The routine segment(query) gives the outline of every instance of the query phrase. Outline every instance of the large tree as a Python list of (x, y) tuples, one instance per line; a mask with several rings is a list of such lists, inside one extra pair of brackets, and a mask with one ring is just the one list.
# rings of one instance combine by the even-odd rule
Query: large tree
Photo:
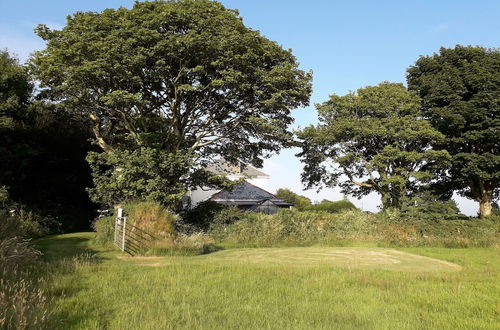
[[(311, 91), (311, 74), (300, 70), (293, 53), (244, 25), (237, 11), (227, 9), (219, 2), (204, 0), (170, 1), (136, 2), (132, 8), (107, 9), (102, 12), (80, 12), (68, 17), (66, 26), (61, 30), (51, 30), (42, 25), (37, 28), (37, 34), (47, 41), (46, 49), (35, 54), (33, 61), (41, 85), (55, 102), (61, 102), (72, 111), (84, 114), (92, 126), (97, 144), (108, 154), (121, 150), (142, 149), (141, 155), (152, 153), (150, 149), (161, 150), (168, 159), (173, 155), (179, 158), (178, 164), (185, 164), (186, 156), (197, 161), (189, 162), (203, 168), (203, 162), (215, 157), (223, 157), (229, 161), (239, 160), (261, 166), (263, 158), (287, 145), (292, 135), (287, 128), (292, 122), (291, 109), (307, 105)], [(193, 169), (184, 168), (184, 172), (175, 170), (167, 181), (182, 180), (193, 173)], [(172, 195), (180, 195), (176, 189)]]
[(490, 215), (493, 200), (498, 197), (500, 185), (500, 53), (498, 49), (488, 49), (480, 47), (458, 46), (452, 49), (441, 48), (440, 52), (431, 56), (422, 56), (408, 70), (408, 88), (417, 92), (422, 98), (422, 111), (436, 129), (447, 137), (435, 146), (445, 148), (452, 156), (452, 167), (442, 182), (452, 190), (457, 190), (461, 194), (479, 202), (481, 218)]
[(63, 230), (77, 230), (88, 229), (94, 215), (95, 207), (87, 196), (85, 188), (92, 183), (89, 166), (85, 161), (86, 154), (95, 148), (89, 143), (90, 131), (71, 115), (58, 106), (37, 100), (34, 85), (26, 67), (6, 51), (0, 51), (0, 190), (6, 189), (14, 209), (22, 208), (47, 217), (57, 218), (61, 222)]
[(292, 120), (290, 109), (307, 105), (311, 91), (311, 75), (298, 69), (298, 64), (291, 52), (244, 25), (236, 10), (225, 9), (219, 2), (203, 0), (170, 1), (136, 2), (132, 9), (107, 9), (102, 12), (80, 12), (68, 17), (66, 26), (61, 30), (51, 30), (42, 25), (37, 28), (37, 34), (47, 41), (46, 49), (36, 53), (33, 60), (42, 86), (50, 89), (51, 96), (74, 110), (86, 114), (91, 121), (97, 142), (106, 153), (122, 147), (148, 146), (174, 152), (185, 150), (204, 156), (221, 155), (231, 160), (238, 159), (260, 165), (262, 156), (278, 150), (289, 141), (290, 134), (287, 129)]
[(357, 93), (351, 92), (344, 96), (332, 95), (329, 100), (317, 106), (319, 121), (318, 125), (308, 127), (297, 133), (302, 150), (299, 154), (304, 164), (302, 179), (308, 188), (325, 186), (329, 187), (340, 186), (344, 193), (360, 197), (374, 191), (381, 195), (383, 208), (400, 208), (405, 198), (433, 180), (435, 171), (440, 170), (449, 157), (446, 151), (429, 149), (431, 144), (442, 139), (442, 134), (432, 128), (430, 124), (421, 118), (419, 97), (414, 93), (409, 91), (401, 84), (384, 82), (378, 85), (358, 89)]

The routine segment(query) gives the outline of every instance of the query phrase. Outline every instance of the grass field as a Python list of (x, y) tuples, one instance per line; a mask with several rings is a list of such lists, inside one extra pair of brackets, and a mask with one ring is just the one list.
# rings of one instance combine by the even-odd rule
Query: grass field
[(98, 248), (91, 243), (92, 233), (79, 233), (48, 237), (38, 241), (48, 263), (54, 265), (47, 289), (52, 297), (53, 327), (63, 329), (261, 329), (430, 329), (500, 329), (500, 250), (490, 248), (447, 249), (441, 248), (385, 249), (375, 247), (231, 249), (197, 257), (152, 257), (130, 258), (116, 251)]

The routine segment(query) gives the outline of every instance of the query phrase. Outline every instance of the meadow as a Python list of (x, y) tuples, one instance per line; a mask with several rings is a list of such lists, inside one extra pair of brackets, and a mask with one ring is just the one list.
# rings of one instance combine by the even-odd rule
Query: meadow
[(46, 280), (42, 284), (50, 300), (50, 328), (67, 329), (243, 329), (360, 329), (498, 329), (500, 325), (500, 251), (496, 248), (445, 248), (441, 247), (381, 248), (366, 242), (344, 247), (243, 248), (222, 250), (206, 255), (188, 256), (130, 257), (111, 248), (104, 248), (94, 243), (95, 233), (76, 233), (42, 238), (36, 242), (44, 255)]

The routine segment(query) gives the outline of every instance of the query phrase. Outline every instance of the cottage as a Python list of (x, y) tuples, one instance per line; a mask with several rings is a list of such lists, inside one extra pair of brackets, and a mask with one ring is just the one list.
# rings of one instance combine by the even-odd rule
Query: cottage
[(190, 193), (188, 197), (190, 206), (193, 207), (202, 201), (209, 200), (225, 205), (235, 206), (241, 209), (245, 210), (270, 214), (274, 214), (281, 208), (291, 208), (294, 204), (288, 203), (267, 191), (269, 180), (269, 175), (250, 165), (241, 162), (235, 166), (223, 161), (220, 161), (212, 166), (211, 170), (218, 173), (225, 173), (229, 179), (234, 180), (245, 179), (241, 185), (239, 185), (232, 190), (228, 190), (198, 189)]

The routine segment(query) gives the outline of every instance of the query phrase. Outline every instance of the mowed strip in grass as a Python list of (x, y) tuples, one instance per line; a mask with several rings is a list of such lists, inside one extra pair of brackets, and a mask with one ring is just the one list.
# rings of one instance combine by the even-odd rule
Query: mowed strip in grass
[(53, 307), (56, 328), (88, 329), (97, 328), (122, 329), (293, 329), (311, 328), (428, 329), (497, 329), (500, 325), (500, 254), (497, 249), (454, 249), (432, 248), (411, 249), (331, 248), (320, 247), (306, 248), (244, 249), (227, 250), (203, 256), (189, 257), (129, 258), (115, 251), (107, 251), (94, 247), (90, 242), (91, 232), (50, 237), (39, 242), (49, 262), (56, 263), (58, 259), (75, 251), (79, 253), (87, 249), (95, 252), (102, 260), (96, 264), (76, 264), (73, 270), (54, 274), (47, 289), (55, 296)]

